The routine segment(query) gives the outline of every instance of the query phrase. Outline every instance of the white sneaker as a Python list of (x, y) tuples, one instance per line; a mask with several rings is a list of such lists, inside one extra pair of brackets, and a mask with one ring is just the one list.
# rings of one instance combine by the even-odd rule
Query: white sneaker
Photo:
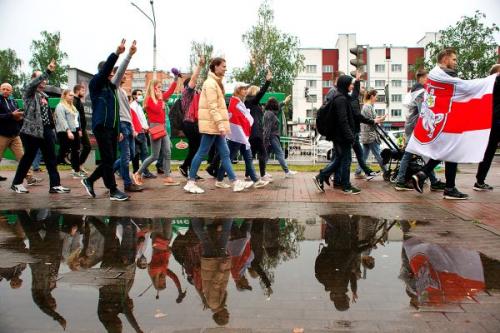
[(233, 183), (233, 191), (236, 192), (240, 192), (247, 188), (246, 186), (248, 182), (243, 181), (239, 180), (235, 180)]
[(285, 177), (287, 178), (291, 178), (298, 173), (297, 171), (289, 170), (286, 174), (285, 172)]
[(205, 191), (196, 185), (194, 181), (188, 181), (186, 185), (184, 186), (184, 190), (190, 193), (197, 194), (201, 194), (205, 192)]
[(25, 194), (30, 192), (25, 188), (23, 184), (18, 184), (20, 185), (13, 185), (12, 184), (11, 189), (17, 193)]
[(232, 186), (222, 181), (216, 181), (215, 184), (216, 187), (219, 188), (226, 189), (231, 187)]
[(269, 181), (266, 181), (261, 179), (256, 182), (255, 182), (253, 186), (256, 188), (261, 188), (269, 184)]
[(271, 175), (269, 174), (265, 174), (261, 179), (261, 180), (266, 181), (270, 183), (274, 182), (273, 181), (273, 179)]
[(245, 182), (245, 187), (243, 188), (248, 189), (254, 185), (254, 182), (252, 181), (245, 181), (244, 184)]

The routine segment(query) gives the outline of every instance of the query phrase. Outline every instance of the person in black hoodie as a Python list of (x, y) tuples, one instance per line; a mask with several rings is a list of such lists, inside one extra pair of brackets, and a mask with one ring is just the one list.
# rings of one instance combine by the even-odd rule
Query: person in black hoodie
[(86, 173), (82, 168), (82, 166), (86, 161), (91, 151), (91, 147), (86, 127), (87, 122), (86, 121), (84, 106), (82, 102), (85, 98), (86, 90), (85, 86), (81, 84), (78, 84), (74, 86), (73, 90), (75, 97), (73, 100), (73, 103), (79, 113), (79, 119), (82, 136), (80, 137), (82, 148), (79, 159), (80, 163), (80, 170)]
[(500, 70), (500, 64), (495, 64), (490, 71), (490, 75), (497, 74), (497, 77), (495, 81), (493, 93), (493, 122), (488, 143), (483, 160), (479, 165), (476, 176), (476, 182), (473, 187), (474, 190), (479, 191), (490, 191), (494, 188), (484, 182), (488, 173), (490, 167), (498, 145), (500, 141)]
[[(362, 73), (358, 71), (356, 74), (356, 79), (354, 83), (354, 88), (351, 95), (351, 102), (354, 119), (355, 136), (352, 148), (356, 156), (358, 162), (359, 168), (361, 168), (365, 174), (365, 179), (368, 181), (374, 178), (377, 174), (365, 162), (363, 149), (359, 141), (360, 123), (372, 125), (381, 123), (385, 118), (383, 117), (378, 117), (374, 120), (367, 118), (361, 114), (361, 108), (359, 98), (361, 87), (360, 82), (361, 75)], [(334, 186), (341, 186), (341, 176), (339, 171), (336, 171), (334, 178)], [(329, 92), (326, 98), (329, 99), (335, 95)], [(325, 179), (325, 183), (330, 186), (329, 177)]]
[(258, 155), (260, 176), (264, 177), (266, 173), (266, 163), (267, 155), (263, 137), (263, 122), (264, 112), (260, 104), (261, 100), (271, 84), (272, 74), (268, 69), (266, 76), (266, 80), (263, 86), (260, 88), (253, 86), (249, 88), (249, 92), (245, 101), (245, 106), (249, 109), (254, 120), (249, 141), (251, 145), (251, 150), (254, 155)]
[(350, 167), (352, 159), (351, 154), (351, 149), (355, 139), (355, 122), (352, 107), (352, 98), (349, 94), (354, 88), (353, 79), (351, 76), (343, 75), (339, 77), (337, 85), (337, 91), (333, 97), (333, 103), (331, 103), (331, 110), (328, 111), (333, 113), (333, 123), (330, 125), (333, 126), (333, 140), (336, 157), (323, 169), (313, 179), (318, 189), (324, 193), (324, 181), (333, 173), (340, 170), (340, 181), (342, 185), (344, 194), (358, 194), (362, 191), (350, 184)]

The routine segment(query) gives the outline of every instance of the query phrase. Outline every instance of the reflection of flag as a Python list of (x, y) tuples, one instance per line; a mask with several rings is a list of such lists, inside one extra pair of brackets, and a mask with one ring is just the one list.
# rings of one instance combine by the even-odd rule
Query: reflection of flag
[(437, 244), (423, 243), (416, 238), (412, 238), (404, 242), (404, 248), (408, 257), (411, 269), (414, 274), (416, 281), (416, 287), (419, 303), (430, 304), (441, 304), (454, 301), (459, 301), (469, 296), (473, 296), (485, 288), (483, 268), (480, 257), (478, 252), (459, 248), (443, 246)]
[(492, 121), (492, 93), (496, 75), (492, 75), (483, 79), (464, 80), (450, 76), (437, 66), (429, 74), (429, 79), (426, 85), (426, 90), (419, 118), (407, 148), (409, 152), (434, 159), (452, 162), (475, 163), (482, 161), (489, 137)]

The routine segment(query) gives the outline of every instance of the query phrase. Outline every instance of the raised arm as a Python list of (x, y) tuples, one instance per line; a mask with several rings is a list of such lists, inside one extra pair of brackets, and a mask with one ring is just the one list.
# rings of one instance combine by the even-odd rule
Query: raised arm
[(134, 40), (129, 50), (129, 52), (125, 58), (121, 63), (115, 74), (111, 80), (111, 81), (115, 86), (119, 86), (129, 64), (132, 57), (136, 52), (137, 50), (136, 45), (136, 41)]
[(197, 81), (202, 68), (205, 66), (205, 57), (203, 56), (201, 56), (199, 60), (199, 62), (194, 71), (188, 84), (189, 88), (194, 89), (196, 86)]
[(42, 81), (47, 80), (48, 80), (49, 76), (55, 71), (56, 67), (56, 63), (54, 59), (52, 59), (45, 72), (43, 73), (39, 76), (35, 78), (25, 87), (24, 94), (25, 97), (33, 96), (35, 93), (37, 88)]

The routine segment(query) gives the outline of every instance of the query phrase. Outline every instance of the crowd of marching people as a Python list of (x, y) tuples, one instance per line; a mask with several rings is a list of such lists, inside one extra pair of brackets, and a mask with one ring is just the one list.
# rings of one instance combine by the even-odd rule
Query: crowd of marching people
[[(182, 116), (182, 131), (189, 140), (188, 155), (177, 171), (188, 180), (183, 188), (188, 193), (200, 194), (205, 192), (200, 183), (199, 168), (208, 156), (210, 163), (206, 171), (215, 178), (215, 187), (224, 189), (231, 187), (235, 193), (251, 188), (262, 188), (274, 180), (266, 170), (270, 153), (274, 154), (287, 178), (297, 174), (288, 167), (280, 141), (278, 114), (283, 106), (272, 97), (263, 106), (262, 99), (272, 82), (272, 73), (268, 70), (262, 88), (237, 81), (228, 104), (226, 104), (223, 80), (226, 72), (226, 60), (222, 58), (210, 59), (208, 76), (200, 88), (197, 84), (201, 69), (206, 65), (206, 59), (201, 57), (191, 76), (187, 78), (176, 69), (171, 70), (176, 78), (166, 91), (162, 91), (162, 82), (152, 79), (144, 91), (134, 89), (129, 97), (123, 86), (126, 81), (125, 71), (137, 49), (135, 40), (119, 66), (115, 66), (120, 55), (126, 53), (125, 40), (121, 41), (117, 49), (98, 65), (98, 72), (89, 82), (88, 91), (92, 106), (92, 118), (91, 129), (96, 139), (100, 155), (100, 163), (91, 174), (83, 166), (91, 151), (83, 103), (88, 88), (80, 84), (62, 91), (60, 101), (54, 111), (49, 107), (48, 97), (44, 91), (50, 76), (57, 66), (53, 60), (44, 72), (35, 71), (23, 94), (24, 111), (20, 110), (15, 101), (11, 98), (12, 86), (6, 82), (1, 85), (0, 116), (0, 159), (7, 147), (11, 149), (19, 163), (10, 189), (18, 193), (29, 193), (22, 183), (35, 186), (43, 180), (33, 176), (32, 165), (37, 165), (41, 152), (48, 172), (50, 193), (68, 193), (71, 189), (62, 185), (57, 166), (68, 161), (72, 169), (72, 177), (80, 179), (88, 195), (95, 198), (94, 184), (101, 178), (112, 200), (123, 201), (129, 198), (128, 192), (138, 192), (144, 189), (146, 179), (158, 178), (147, 169), (155, 161), (162, 174), (164, 186), (178, 186), (182, 183), (172, 176), (171, 155), (171, 142), (165, 105), (182, 81), (183, 86), (179, 104)], [(416, 74), (417, 82), (411, 89), (411, 101), (408, 105), (409, 113), (405, 127), (406, 144), (398, 161), (397, 173), (393, 175), (380, 151), (380, 124), (385, 121), (385, 116), (377, 115), (374, 108), (378, 91), (361, 89), (361, 72), (354, 77), (338, 73), (333, 87), (327, 96), (318, 116), (328, 140), (333, 141), (334, 155), (331, 162), (312, 179), (320, 192), (325, 192), (325, 184), (341, 190), (346, 194), (358, 194), (362, 191), (350, 183), (352, 150), (359, 161), (354, 178), (370, 180), (382, 173), (385, 180), (393, 179), (396, 191), (415, 190), (422, 194), (425, 180), (429, 178), (431, 191), (443, 191), (445, 199), (467, 199), (468, 195), (459, 191), (455, 184), (457, 169), (456, 159), (444, 160), (446, 182), (440, 182), (433, 170), (442, 161), (432, 158), (414, 172), (410, 166), (417, 152), (414, 148), (407, 149), (417, 123), (423, 114), (429, 73), (420, 69)], [(473, 189), (481, 192), (494, 189), (485, 180), (500, 138), (499, 81), (500, 64), (491, 69), (492, 76), (496, 75), (493, 91), (493, 119), (487, 148), (479, 167)], [(446, 76), (456, 78), (457, 53), (452, 49), (446, 49), (438, 54), (438, 69)], [(245, 163), (245, 179), (238, 179), (232, 165), (240, 153)], [(442, 115), (430, 112), (434, 118), (425, 124), (432, 134)], [(371, 151), (380, 168), (380, 172), (374, 172), (366, 162)], [(123, 181), (123, 192), (119, 189), (115, 179), (117, 172)], [(259, 173), (254, 169), (253, 158), (258, 157)], [(56, 155), (56, 142), (60, 148)], [(130, 174), (130, 161), (134, 170)], [(283, 103), (289, 103), (290, 96)]]

